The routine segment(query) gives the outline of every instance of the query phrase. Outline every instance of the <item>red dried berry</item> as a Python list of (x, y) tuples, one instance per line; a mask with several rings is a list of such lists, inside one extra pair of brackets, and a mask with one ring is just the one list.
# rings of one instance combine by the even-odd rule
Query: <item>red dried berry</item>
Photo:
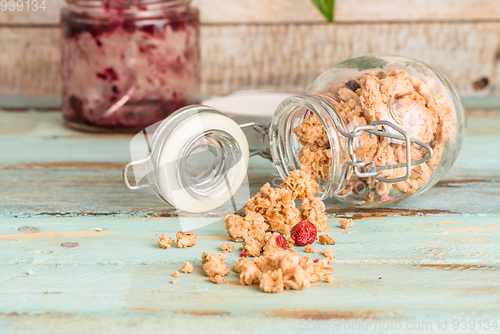
[(317, 230), (315, 226), (310, 222), (306, 221), (302, 221), (295, 225), (291, 230), (291, 237), (295, 242), (295, 246), (304, 246), (313, 243), (317, 238)]
[(360, 87), (357, 81), (353, 80), (349, 80), (351, 81), (346, 82), (346, 87), (355, 92), (359, 87), (360, 89)]
[(282, 248), (286, 250), (290, 248), (288, 243), (284, 235), (280, 235), (276, 237), (276, 243), (282, 247)]
[(315, 259), (314, 262), (314, 263), (318, 263), (319, 261), (319, 259)]
[(392, 197), (388, 196), (390, 195), (383, 194), (381, 195), (380, 196), (380, 202), (386, 202), (392, 200)]
[(245, 252), (240, 252), (240, 257), (248, 257), (248, 254)]

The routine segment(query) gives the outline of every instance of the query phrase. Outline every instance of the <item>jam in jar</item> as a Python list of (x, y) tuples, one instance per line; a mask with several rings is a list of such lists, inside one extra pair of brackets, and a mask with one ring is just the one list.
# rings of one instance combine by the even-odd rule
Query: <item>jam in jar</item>
[(69, 126), (86, 131), (116, 131), (120, 132), (137, 131), (163, 119), (176, 110), (187, 105), (199, 102), (200, 96), (200, 70), (199, 15), (198, 10), (190, 6), (190, 0), (67, 0), (68, 6), (62, 13), (62, 25), (63, 29), (62, 44), (63, 110), (65, 120)]

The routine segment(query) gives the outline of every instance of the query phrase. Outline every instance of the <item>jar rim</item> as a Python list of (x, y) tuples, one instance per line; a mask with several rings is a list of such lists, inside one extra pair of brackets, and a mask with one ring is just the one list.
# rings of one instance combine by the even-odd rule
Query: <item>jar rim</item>
[(74, 4), (83, 5), (91, 7), (101, 7), (103, 6), (113, 8), (126, 8), (135, 6), (139, 6), (159, 4), (164, 4), (172, 6), (179, 5), (185, 5), (190, 4), (193, 0), (65, 0), (69, 5)]
[(83, 13), (88, 13), (96, 15), (115, 16), (123, 16), (132, 15), (147, 16), (153, 13), (161, 11), (167, 11), (184, 10), (188, 8), (193, 0), (65, 0), (68, 6), (67, 8), (70, 12)]
[[(320, 120), (326, 130), (332, 153), (331, 168), (329, 178), (324, 183), (319, 182), (320, 188), (317, 194), (322, 200), (330, 197), (340, 189), (341, 185), (338, 181), (340, 179), (342, 163), (341, 165), (341, 136), (337, 129), (338, 126), (343, 126), (333, 107), (329, 102), (318, 96), (314, 95), (295, 95), (288, 98), (279, 105), (274, 115), (269, 131), (269, 139), (272, 157), (275, 166), (281, 178), (285, 179), (291, 171), (301, 169), (301, 164), (298, 158), (298, 147), (293, 148), (293, 137), (298, 144), (298, 137), (291, 133), (293, 128), (299, 124), (294, 125), (290, 119), (294, 117), (294, 113), (302, 114), (301, 118), (309, 112), (313, 112)], [(300, 120), (299, 116), (296, 120)]]

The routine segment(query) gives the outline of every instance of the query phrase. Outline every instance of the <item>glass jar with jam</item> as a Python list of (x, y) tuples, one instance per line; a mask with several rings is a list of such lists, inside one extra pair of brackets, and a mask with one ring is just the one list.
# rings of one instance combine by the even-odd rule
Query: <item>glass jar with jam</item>
[[(439, 181), (455, 162), (466, 135), (466, 115), (460, 95), (447, 78), (426, 64), (410, 58), (380, 55), (370, 55), (343, 61), (322, 74), (305, 95), (292, 96), (284, 100), (277, 109), (270, 125), (251, 123), (238, 125), (220, 112), (205, 106), (190, 106), (180, 110), (162, 122), (150, 138), (151, 150), (133, 156), (134, 162), (127, 165), (124, 171), (125, 183), (129, 189), (150, 188), (169, 204), (186, 211), (208, 211), (229, 200), (240, 186), (247, 169), (249, 155), (247, 141), (240, 128), (252, 127), (264, 136), (270, 137), (268, 150), (252, 152), (272, 161), (283, 180), (294, 170), (304, 170), (320, 184), (317, 195), (323, 199), (334, 198), (351, 206), (366, 208), (385, 207), (422, 193)], [(127, 178), (127, 168), (144, 165), (146, 173), (136, 179), (138, 186), (131, 185)], [(204, 157), (196, 160), (197, 153)]]
[(62, 44), (63, 112), (66, 123), (71, 127), (87, 131), (124, 132), (138, 131), (165, 118), (174, 111), (187, 105), (199, 103), (200, 95), (200, 68), (199, 11), (190, 5), (190, 0), (67, 0), (68, 7), (62, 11)]

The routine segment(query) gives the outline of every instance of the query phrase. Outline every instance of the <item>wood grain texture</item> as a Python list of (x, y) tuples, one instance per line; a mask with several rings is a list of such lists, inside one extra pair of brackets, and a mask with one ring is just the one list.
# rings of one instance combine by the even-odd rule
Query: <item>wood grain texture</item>
[[(205, 91), (209, 94), (224, 93), (240, 89), (272, 88), (276, 89), (303, 90), (307, 89), (318, 75), (342, 60), (369, 54), (396, 54), (416, 58), (438, 69), (452, 81), (463, 95), (498, 95), (500, 91), (500, 59), (498, 53), (500, 49), (500, 23), (399, 23), (397, 24), (309, 25), (265, 26), (235, 26), (231, 29), (224, 27), (206, 27), (203, 31), (203, 74)], [(481, 91), (473, 91), (472, 82), (482, 77), (488, 77), (490, 85)]]
[[(226, 284), (216, 285), (208, 281), (201, 268), (202, 251), (218, 252), (221, 242), (228, 239), (222, 224), (212, 224), (200, 229), (197, 246), (185, 249), (171, 248), (165, 251), (156, 246), (156, 238), (160, 232), (172, 236), (180, 228), (169, 219), (144, 220), (71, 218), (23, 219), (3, 219), (0, 234), (21, 234), (15, 230), (23, 225), (34, 225), (41, 231), (33, 233), (103, 230), (117, 232), (106, 236), (62, 238), (45, 238), (11, 241), (0, 240), (0, 283), (1, 287), (0, 325), (3, 329), (31, 331), (36, 327), (37, 333), (52, 333), (74, 327), (71, 332), (89, 332), (122, 333), (157, 330), (168, 327), (168, 333), (218, 333), (238, 328), (238, 332), (281, 333), (300, 332), (306, 326), (326, 326), (341, 322), (351, 325), (370, 320), (380, 322), (399, 322), (403, 327), (418, 322), (427, 326), (425, 333), (440, 333), (436, 322), (448, 321), (450, 327), (453, 319), (494, 320), (500, 317), (499, 291), (500, 219), (496, 217), (484, 217), (479, 225), (475, 217), (433, 218), (396, 218), (357, 220), (353, 229), (347, 230), (339, 229), (334, 219), (328, 233), (337, 241), (335, 246), (316, 246), (318, 252), (325, 248), (333, 248), (335, 253), (335, 281), (329, 285), (320, 281), (304, 291), (285, 291), (276, 295), (263, 294), (255, 287), (239, 285), (238, 275), (233, 272), (225, 277)], [(169, 283), (174, 270), (178, 270), (186, 260), (195, 266), (193, 274), (183, 274), (176, 285)], [(231, 269), (239, 256), (234, 252), (227, 255), (226, 261)], [(59, 246), (64, 241), (78, 242), (80, 246), (69, 249)], [(297, 248), (300, 256), (316, 256)]]
[[(380, 22), (437, 21), (492, 20), (500, 19), (500, 9), (496, 0), (441, 0), (437, 1), (431, 0), (337, 0), (335, 21), (340, 23), (351, 22)], [(200, 9), (202, 23), (210, 24), (261, 23), (284, 23), (325, 22), (324, 18), (309, 0), (194, 0), (192, 4)], [(65, 5), (63, 0), (46, 0), (46, 11), (30, 11), (10, 11), (0, 12), (0, 24), (9, 25), (38, 25), (56, 24), (60, 23), (60, 11)]]
[[(36, 113), (2, 112), (0, 117), (0, 183), (6, 191), (0, 192), (0, 217), (82, 216), (141, 217), (171, 217), (177, 212), (153, 195), (128, 191), (123, 184), (121, 170), (130, 159), (129, 144), (132, 137), (128, 135), (99, 135), (79, 133), (61, 126), (61, 114), (53, 112)], [(405, 201), (394, 207), (382, 210), (363, 210), (350, 208), (332, 199), (326, 201), (329, 216), (353, 216), (357, 217), (374, 216), (406, 216), (480, 214), (500, 215), (500, 177), (498, 170), (500, 163), (500, 132), (500, 112), (489, 114), (469, 114), (469, 134), (459, 158), (452, 169), (440, 183), (421, 196)], [(264, 183), (280, 184), (281, 180), (270, 162), (254, 156), (250, 161), (249, 181), (251, 194), (255, 194)], [(190, 216), (224, 217), (229, 211), (222, 209), (203, 214)]]
[[(443, 72), (458, 88), (464, 96), (494, 96), (500, 94), (500, 22), (470, 22), (466, 23), (392, 23), (331, 25), (327, 24), (202, 26), (202, 73), (204, 94), (222, 94), (243, 89), (274, 89), (298, 91), (305, 91), (318, 75), (341, 60), (362, 55), (375, 53), (396, 54), (413, 57), (428, 63)], [(59, 95), (61, 90), (60, 71), (60, 28), (2, 27), (0, 33), (0, 95)], [(489, 86), (477, 92), (472, 87), (472, 83), (483, 76), (488, 78)]]
[[(181, 228), (176, 219), (164, 218), (48, 217), (33, 218), (3, 218), (0, 230), (0, 265), (30, 264), (44, 266), (67, 265), (139, 265), (164, 264), (179, 265), (188, 261), (200, 265), (202, 252), (218, 252), (222, 241), (230, 241), (222, 221), (210, 218), (193, 218), (194, 221), (205, 220), (211, 223), (193, 231), (198, 234), (196, 246), (182, 249), (175, 246), (166, 250), (158, 248), (157, 237), (163, 232), (175, 240), (175, 235)], [(463, 216), (441, 217), (373, 217), (355, 220), (353, 229), (343, 230), (336, 219), (329, 219), (330, 226), (326, 231), (336, 242), (335, 246), (314, 244), (317, 253), (308, 256), (321, 259), (321, 249), (334, 248), (335, 263), (342, 265), (374, 265), (379, 264), (410, 265), (425, 265), (430, 268), (444, 269), (448, 264), (464, 266), (463, 270), (472, 270), (493, 266), (496, 271), (500, 271), (500, 216), (484, 216), (479, 223), (477, 217)], [(235, 251), (226, 255), (226, 262), (233, 265), (238, 263), (240, 243), (234, 243)], [(24, 226), (34, 226), (38, 232), (18, 232), (18, 228)], [(72, 249), (61, 247), (62, 242), (77, 242), (79, 246)], [(307, 256), (302, 247), (296, 247), (301, 256)], [(133, 255), (126, 250), (135, 244)], [(448, 270), (461, 270), (458, 266)], [(104, 248), (109, 251), (99, 253)], [(27, 238), (28, 233), (34, 237)]]
[[(453, 168), (438, 185), (419, 197), (410, 199), (393, 208), (369, 212), (344, 208), (331, 201), (327, 203), (330, 216), (355, 215), (354, 227), (348, 230), (340, 229), (337, 219), (331, 218), (327, 232), (337, 243), (333, 246), (314, 245), (318, 254), (305, 254), (302, 248), (297, 248), (300, 255), (321, 258), (320, 250), (332, 247), (335, 257), (333, 283), (318, 282), (304, 291), (286, 291), (273, 295), (261, 293), (257, 287), (240, 286), (237, 273), (230, 273), (221, 286), (209, 282), (202, 271), (201, 256), (203, 252), (219, 252), (221, 242), (229, 240), (221, 219), (223, 212), (210, 212), (201, 217), (186, 217), (192, 226), (204, 226), (195, 230), (198, 235), (196, 247), (161, 249), (155, 243), (160, 232), (172, 237), (181, 229), (178, 218), (168, 218), (170, 209), (153, 196), (125, 190), (121, 178), (121, 166), (129, 160), (129, 135), (100, 135), (81, 133), (62, 127), (60, 112), (7, 112), (0, 113), (0, 324), (2, 333), (132, 333), (143, 332), (208, 333), (234, 332), (263, 333), (338, 332), (335, 326), (349, 326), (349, 332), (386, 333), (383, 326), (398, 323), (405, 332), (445, 333), (438, 325), (446, 321), (450, 330), (454, 321), (500, 322), (500, 210), (500, 149), (500, 112), (490, 111), (469, 114), (469, 135), (462, 153)], [(271, 164), (253, 157), (249, 173), (253, 193), (264, 181), (273, 179)], [(170, 284), (174, 270), (179, 270), (185, 261), (194, 263), (194, 273), (181, 275), (179, 284)], [(239, 251), (227, 254), (226, 262), (231, 269), (237, 261)], [(61, 247), (62, 243), (79, 243), (76, 248)], [(361, 323), (367, 330), (351, 331)]]
[(61, 77), (60, 72), (60, 28), (0, 28), (0, 95), (51, 95), (60, 94)]

